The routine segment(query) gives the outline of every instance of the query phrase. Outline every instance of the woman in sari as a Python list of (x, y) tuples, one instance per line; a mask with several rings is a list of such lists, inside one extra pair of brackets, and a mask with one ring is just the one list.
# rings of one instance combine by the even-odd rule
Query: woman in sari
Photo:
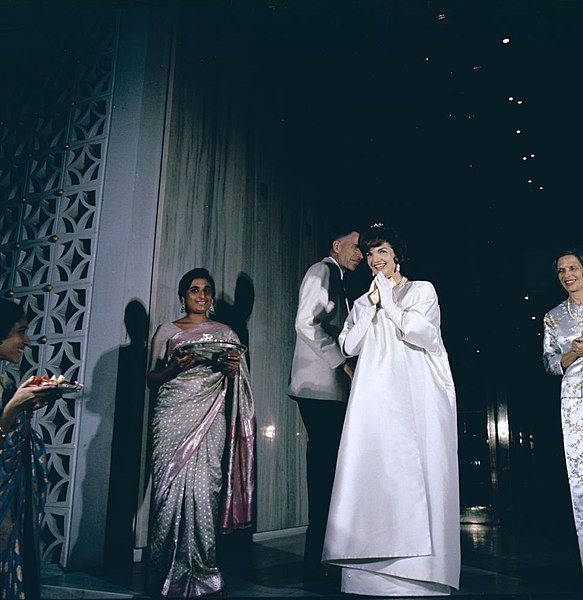
[[(151, 516), (149, 551), (151, 592), (164, 597), (188, 598), (221, 592), (225, 582), (216, 564), (216, 535), (247, 527), (251, 524), (253, 487), (254, 407), (247, 366), (235, 347), (239, 340), (231, 328), (208, 318), (214, 310), (215, 284), (207, 269), (197, 268), (186, 273), (179, 282), (178, 291), (185, 317), (159, 326), (152, 340), (151, 359), (148, 386), (157, 392), (152, 424), (153, 506)], [(184, 351), (184, 345), (232, 342), (219, 354), (211, 355)]]
[[(18, 387), (7, 375), (0, 374), (0, 565), (0, 598), (11, 600), (16, 599), (37, 600), (40, 595), (39, 531), (44, 509), (47, 480), (46, 456), (43, 441), (39, 434), (31, 428), (30, 418), (33, 411), (45, 406), (59, 395), (48, 385), (32, 385), (32, 376)], [(21, 306), (14, 302), (0, 298), (0, 361), (16, 364), (20, 362), (25, 348), (29, 345), (28, 322)]]

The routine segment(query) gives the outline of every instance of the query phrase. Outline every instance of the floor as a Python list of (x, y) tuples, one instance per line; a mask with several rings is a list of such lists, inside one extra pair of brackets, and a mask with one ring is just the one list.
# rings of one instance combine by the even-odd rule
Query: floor
[[(500, 526), (478, 525), (462, 525), (462, 566), (460, 590), (454, 594), (457, 600), (477, 599), (482, 600), (583, 600), (583, 579), (575, 535), (541, 527), (530, 527), (521, 532), (511, 531)], [(222, 571), (227, 583), (226, 598), (319, 598), (361, 598), (342, 594), (334, 587), (324, 583), (305, 585), (302, 579), (302, 566), (303, 532), (293, 531), (277, 536), (256, 535), (230, 539), (220, 549)], [(62, 599), (123, 598), (148, 599), (144, 589), (146, 566), (140, 563), (124, 569), (63, 573), (57, 568), (45, 568), (42, 575), (43, 599)]]

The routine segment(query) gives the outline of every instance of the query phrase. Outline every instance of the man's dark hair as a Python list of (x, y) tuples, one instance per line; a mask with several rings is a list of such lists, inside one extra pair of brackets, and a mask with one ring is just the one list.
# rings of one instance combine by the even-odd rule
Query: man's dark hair
[(354, 224), (344, 224), (336, 227), (330, 231), (328, 238), (328, 247), (330, 250), (334, 241), (342, 239), (354, 232), (360, 234), (362, 229)]

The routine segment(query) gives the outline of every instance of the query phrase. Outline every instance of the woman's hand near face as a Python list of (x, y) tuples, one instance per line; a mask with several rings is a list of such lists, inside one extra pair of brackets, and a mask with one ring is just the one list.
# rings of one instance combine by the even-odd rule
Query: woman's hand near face
[(342, 369), (345, 374), (347, 375), (351, 382), (353, 379), (354, 373), (354, 369), (352, 365), (347, 361), (342, 365)]
[(378, 289), (380, 294), (380, 303), (383, 308), (387, 308), (395, 304), (394, 302), (392, 290), (393, 286), (390, 279), (386, 277), (383, 273), (378, 273), (374, 278)]

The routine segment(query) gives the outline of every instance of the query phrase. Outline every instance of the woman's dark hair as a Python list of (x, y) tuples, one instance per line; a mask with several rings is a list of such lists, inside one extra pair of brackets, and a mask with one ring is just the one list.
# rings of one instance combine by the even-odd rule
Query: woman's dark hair
[(0, 341), (6, 339), (15, 323), (21, 319), (25, 314), (23, 308), (15, 302), (6, 299), (0, 298)]
[(203, 268), (196, 268), (189, 271), (182, 276), (178, 285), (178, 295), (181, 300), (183, 299), (193, 280), (200, 278), (207, 280), (211, 288), (212, 298), (215, 299), (215, 284), (214, 280), (207, 269)]
[(407, 251), (406, 243), (400, 238), (398, 233), (393, 228), (386, 226), (382, 223), (375, 223), (365, 230), (360, 236), (359, 245), (364, 256), (372, 248), (378, 247), (385, 242), (389, 244), (395, 253), (398, 262), (402, 264), (407, 261), (406, 251)]
[(573, 255), (577, 258), (583, 267), (583, 250), (576, 248), (566, 249), (559, 252), (555, 257), (552, 263), (553, 272), (557, 273), (557, 264), (559, 259), (565, 256)]

